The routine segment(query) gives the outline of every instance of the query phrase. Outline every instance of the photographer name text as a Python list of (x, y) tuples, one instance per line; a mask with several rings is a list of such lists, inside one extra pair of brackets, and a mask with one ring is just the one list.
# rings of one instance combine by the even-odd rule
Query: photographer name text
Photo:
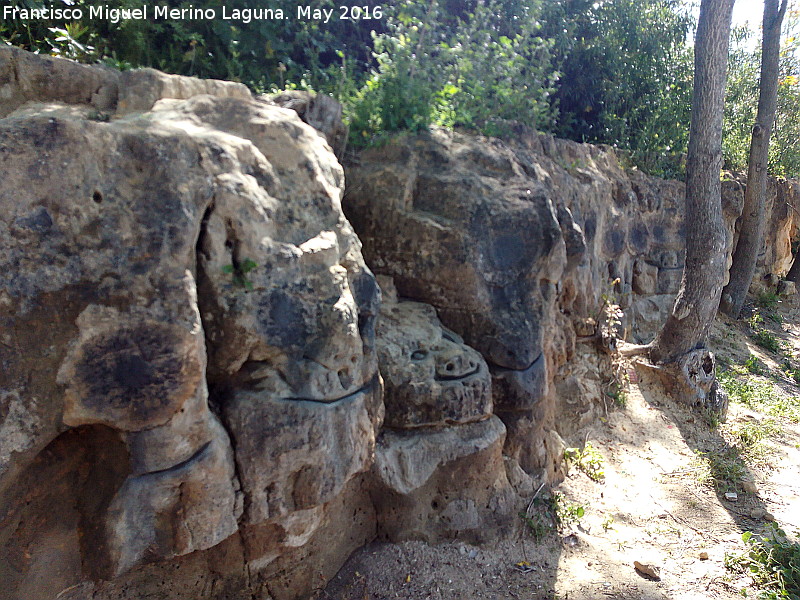
[(154, 20), (158, 21), (175, 20), (213, 20), (218, 19), (248, 23), (255, 21), (288, 20), (292, 18), (305, 21), (318, 21), (325, 23), (335, 20), (348, 21), (376, 20), (384, 18), (382, 6), (340, 6), (336, 8), (316, 8), (306, 5), (298, 5), (294, 11), (285, 11), (280, 8), (228, 8), (224, 6), (220, 9), (195, 7), (173, 8), (167, 5), (148, 5), (133, 9), (112, 8), (104, 4), (85, 9), (74, 7), (56, 7), (28, 9), (5, 5), (2, 12), (3, 19), (77, 21), (86, 18), (93, 20), (105, 20), (115, 24), (125, 21), (136, 20)]

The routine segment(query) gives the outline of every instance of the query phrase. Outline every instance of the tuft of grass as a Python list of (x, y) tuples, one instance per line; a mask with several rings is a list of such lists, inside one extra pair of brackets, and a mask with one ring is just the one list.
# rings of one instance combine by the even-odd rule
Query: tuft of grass
[(601, 524), (604, 531), (607, 531), (612, 528), (613, 522), (614, 524), (614, 519), (613, 515), (609, 514), (604, 517), (604, 518)]
[[(756, 344), (773, 353), (780, 354), (783, 350), (781, 342), (777, 339), (773, 333), (764, 327), (764, 317), (762, 311), (756, 310), (748, 321), (751, 332), (751, 336)], [(775, 313), (767, 312), (768, 317), (774, 321), (780, 323), (780, 317)]]
[(775, 384), (751, 377), (739, 378), (734, 370), (720, 370), (717, 374), (717, 378), (733, 402), (737, 402), (757, 411), (773, 416), (786, 418), (795, 423), (800, 422), (800, 400), (796, 397), (791, 397), (777, 393)]
[(753, 456), (760, 455), (760, 448), (767, 439), (777, 437), (782, 433), (782, 429), (774, 419), (765, 419), (761, 421), (748, 421), (736, 424), (731, 426), (730, 433), (741, 450), (744, 455)]
[(713, 486), (718, 493), (737, 492), (742, 490), (742, 483), (747, 473), (747, 467), (737, 447), (727, 447), (721, 450), (704, 452), (699, 450), (695, 450), (696, 455), (692, 465), (694, 469), (696, 479), (700, 484)]
[(757, 536), (747, 531), (741, 537), (748, 548), (741, 554), (725, 554), (724, 565), (731, 571), (749, 574), (759, 591), (758, 599), (767, 600), (800, 600), (800, 544), (796, 541), (790, 540), (786, 533), (775, 523), (769, 525), (763, 535)]
[(776, 354), (780, 353), (782, 349), (780, 342), (768, 329), (758, 329), (751, 334), (756, 344), (765, 349)]
[(745, 361), (744, 366), (749, 373), (757, 375), (764, 375), (764, 370), (763, 365), (759, 359), (754, 355), (752, 355)]
[(626, 384), (613, 380), (605, 393), (612, 400), (614, 405), (620, 408), (626, 407), (628, 399), (627, 393)]
[(588, 442), (583, 449), (575, 448), (566, 448), (564, 456), (568, 464), (573, 464), (595, 482), (603, 482), (605, 478), (603, 458), (601, 453)]
[(776, 292), (772, 291), (763, 291), (757, 295), (756, 302), (757, 306), (769, 310), (773, 310), (777, 307), (780, 302), (780, 296)]
[(700, 484), (712, 485), (718, 493), (745, 491), (743, 483), (752, 467), (767, 469), (771, 468), (769, 448), (766, 441), (779, 435), (783, 431), (774, 419), (765, 419), (761, 421), (747, 421), (725, 426), (721, 432), (726, 442), (724, 446), (708, 451), (695, 451), (696, 455), (692, 465), (695, 478)]

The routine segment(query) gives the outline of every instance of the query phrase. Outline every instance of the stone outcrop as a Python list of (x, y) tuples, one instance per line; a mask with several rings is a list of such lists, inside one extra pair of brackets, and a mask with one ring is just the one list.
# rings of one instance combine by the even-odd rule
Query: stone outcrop
[[(346, 174), (339, 162), (346, 136), (339, 106), (322, 96), (301, 93), (255, 98), (243, 85), (167, 75), (148, 69), (123, 73), (0, 47), (0, 550), (0, 597), (16, 600), (164, 598), (296, 600), (309, 597), (333, 575), (351, 551), (374, 539), (484, 542), (506, 531), (525, 497), (561, 477), (564, 446), (606, 409), (614, 387), (616, 338), (647, 341), (661, 325), (679, 287), (683, 265), (683, 185), (624, 169), (609, 149), (562, 141), (520, 129), (512, 143), (438, 130), (389, 140), (384, 146), (352, 154)], [(791, 246), (800, 236), (800, 200), (794, 183), (770, 184), (770, 226), (754, 289), (771, 284), (791, 264)], [(724, 184), (723, 204), (732, 248), (742, 199), (742, 184), (734, 178)], [(719, 409), (726, 400), (708, 388), (703, 354), (684, 368)]]
[[(364, 245), (365, 259), (375, 272), (393, 277), (401, 296), (434, 305), (443, 323), (482, 353), (491, 370), (494, 410), (508, 428), (504, 452), (532, 476), (559, 477), (558, 457), (563, 445), (558, 432), (569, 435), (592, 421), (609, 401), (615, 371), (608, 355), (598, 354), (594, 345), (613, 350), (616, 336), (640, 343), (649, 342), (666, 319), (680, 285), (684, 262), (683, 183), (664, 181), (622, 167), (611, 150), (562, 140), (521, 129), (510, 143), (440, 130), (395, 139), (361, 153), (347, 164), (348, 190), (343, 207)], [(789, 269), (791, 240), (799, 237), (795, 214), (800, 214), (795, 184), (781, 181), (771, 187), (769, 239), (765, 245), (754, 287)], [(728, 230), (728, 251), (733, 248), (744, 188), (732, 178), (723, 184), (723, 207)]]
[(377, 329), (377, 346), (380, 370), (385, 382), (384, 400), (386, 409), (385, 426), (378, 440), (373, 471), (375, 481), (372, 496), (376, 511), (379, 538), (395, 541), (421, 539), (431, 542), (453, 537), (483, 541), (497, 537), (507, 529), (515, 508), (514, 496), (503, 466), (503, 449), (507, 429), (492, 412), (492, 382), (486, 363), (478, 352), (465, 344), (461, 338), (441, 325), (432, 306), (399, 298), (391, 278), (381, 277), (380, 281), (384, 300)]
[[(503, 416), (509, 430), (508, 448), (515, 448), (514, 454), (530, 454), (527, 440), (545, 425), (548, 382), (544, 340), (546, 324), (552, 321), (558, 283), (567, 264), (567, 250), (556, 206), (544, 185), (528, 175), (510, 148), (499, 144), (485, 146), (470, 138), (437, 131), (429, 136), (402, 138), (378, 149), (365, 151), (348, 171), (348, 191), (344, 207), (364, 245), (365, 258), (375, 271), (393, 277), (400, 295), (434, 305), (443, 323), (483, 355), (491, 368), (494, 410)], [(529, 455), (521, 458), (530, 471), (543, 466)], [(573, 263), (582, 249), (572, 247)], [(564, 209), (562, 219), (570, 215)]]
[[(50, 598), (86, 579), (123, 581), (151, 564), (205, 552), (235, 537), (243, 555), (220, 580), (248, 569), (253, 579), (286, 568), (286, 557), (305, 549), (340, 516), (365, 501), (352, 487), (371, 466), (383, 409), (374, 338), (380, 291), (360, 255), (360, 244), (340, 210), (344, 174), (326, 142), (293, 112), (253, 98), (244, 86), (169, 76), (149, 70), (120, 73), (2, 48), (0, 52), (3, 97), (18, 106), (0, 122), (0, 205), (5, 216), (0, 225), (0, 318), (3, 334), (0, 357), (3, 366), (0, 438), (0, 572), (8, 598)], [(375, 534), (374, 517), (365, 519), (364, 534), (342, 540), (341, 558)], [(326, 548), (308, 562), (334, 572), (336, 559)], [(283, 597), (302, 595), (305, 583), (284, 586)], [(49, 515), (67, 513), (62, 523)]]
[(348, 129), (343, 122), (343, 108), (336, 100), (328, 96), (311, 92), (296, 90), (282, 92), (274, 95), (263, 96), (267, 101), (279, 106), (293, 110), (300, 116), (302, 120), (310, 125), (323, 135), (337, 156), (341, 158), (346, 148), (348, 133)]

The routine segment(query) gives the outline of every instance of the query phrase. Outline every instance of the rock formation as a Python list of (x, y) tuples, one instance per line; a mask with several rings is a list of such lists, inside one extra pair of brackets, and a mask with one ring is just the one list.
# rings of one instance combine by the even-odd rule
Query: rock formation
[(466, 345), (460, 337), (442, 326), (431, 305), (399, 299), (391, 279), (383, 277), (381, 281), (384, 300), (377, 330), (377, 345), (380, 369), (385, 383), (385, 427), (378, 440), (374, 469), (375, 487), (372, 496), (376, 511), (379, 537), (395, 541), (420, 538), (430, 542), (456, 536), (483, 541), (496, 537), (506, 529), (514, 509), (513, 493), (505, 472), (502, 453), (506, 431), (501, 421), (492, 414), (491, 378), (486, 363), (478, 352)]
[[(0, 571), (10, 598), (49, 598), (87, 579), (115, 579), (144, 565), (207, 550), (235, 536), (243, 548), (243, 562), (253, 575), (266, 570), (276, 559), (309, 542), (346, 497), (347, 510), (358, 504), (347, 490), (370, 467), (383, 412), (374, 341), (380, 291), (360, 255), (359, 242), (340, 210), (344, 173), (324, 140), (292, 112), (252, 98), (243, 86), (168, 76), (149, 70), (122, 73), (1, 49), (2, 95), (19, 106), (0, 122), (2, 161), (0, 248), (3, 381), (0, 439)], [(305, 584), (294, 582), (283, 593), (302, 594)], [(69, 516), (61, 523), (48, 516), (63, 511)], [(339, 549), (344, 555), (366, 540)], [(72, 87), (56, 85), (63, 76)]]
[[(564, 442), (594, 419), (608, 402), (615, 366), (611, 352), (618, 336), (645, 342), (660, 325), (675, 296), (683, 267), (682, 183), (658, 180), (621, 167), (612, 151), (520, 130), (512, 143), (439, 130), (395, 139), (352, 156), (345, 173), (332, 150), (345, 147), (340, 106), (305, 93), (256, 98), (241, 84), (171, 76), (147, 69), (123, 73), (0, 47), (0, 523), (0, 598), (10, 600), (176, 598), (289, 600), (307, 598), (333, 576), (350, 552), (376, 538), (486, 541), (507, 529), (524, 497), (560, 477)], [(800, 201), (794, 183), (773, 183), (770, 236), (760, 260), (757, 286), (789, 268), (792, 244), (800, 237)], [(742, 187), (734, 180), (725, 183), (725, 212), (733, 245)], [(380, 274), (384, 303), (372, 270)]]

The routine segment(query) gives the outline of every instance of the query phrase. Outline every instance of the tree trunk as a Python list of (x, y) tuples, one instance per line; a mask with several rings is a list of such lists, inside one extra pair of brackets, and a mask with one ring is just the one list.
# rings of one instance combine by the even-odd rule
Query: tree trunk
[(765, 0), (764, 6), (760, 92), (756, 121), (753, 127), (749, 154), (747, 183), (741, 220), (739, 239), (733, 256), (729, 282), (723, 291), (720, 307), (723, 313), (738, 319), (755, 272), (757, 259), (763, 243), (765, 224), (765, 205), (769, 143), (776, 114), (781, 25), (787, 6), (787, 0), (782, 0), (779, 7), (779, 0)]
[(734, 0), (702, 0), (695, 44), (695, 74), (687, 165), (685, 230), (686, 234), (686, 261), (680, 289), (674, 307), (665, 324), (653, 342), (649, 354), (653, 363), (673, 362), (686, 353), (704, 345), (718, 307), (724, 281), (726, 234), (722, 215), (720, 173), (722, 162), (721, 141), (724, 98), (731, 19)]
[(800, 285), (800, 250), (796, 251), (794, 257), (794, 259), (791, 268), (787, 274), (786, 279)]

